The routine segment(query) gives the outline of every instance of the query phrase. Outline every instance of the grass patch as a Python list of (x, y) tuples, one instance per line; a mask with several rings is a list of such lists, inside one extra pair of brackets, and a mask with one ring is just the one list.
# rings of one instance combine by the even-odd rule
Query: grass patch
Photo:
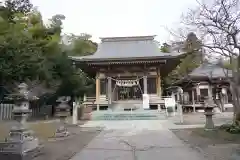
[(38, 123), (29, 125), (29, 128), (34, 131), (35, 135), (39, 138), (45, 140), (51, 137), (53, 137), (57, 128), (57, 125), (55, 121), (55, 123), (53, 122), (51, 123)]
[(220, 129), (218, 128), (220, 127), (216, 127), (216, 129), (212, 131), (205, 131), (204, 128), (195, 128), (191, 130), (191, 134), (194, 136), (200, 136), (200, 137), (208, 139), (212, 141), (219, 142), (227, 142), (232, 143), (232, 142), (236, 143), (240, 143), (240, 134), (232, 134), (224, 130)]
[[(57, 126), (58, 126), (56, 122), (46, 123), (42, 122), (38, 122), (40, 123), (32, 123), (28, 124), (29, 129), (33, 130), (35, 135), (39, 138), (43, 140), (46, 140), (51, 137), (54, 136), (55, 130), (56, 132)], [(7, 137), (12, 126), (13, 125), (9, 125), (6, 123), (0, 123), (0, 141), (5, 141), (3, 140)]]
[[(216, 130), (212, 131), (205, 131), (204, 128), (198, 128), (178, 129), (172, 130), (175, 135), (189, 145), (194, 148), (200, 149), (201, 153), (203, 153), (206, 157), (206, 159), (217, 160), (225, 160), (230, 159), (230, 158), (233, 154), (237, 152), (236, 150), (239, 148), (240, 140), (240, 134), (232, 134), (216, 126)], [(237, 160), (240, 158), (234, 158)]]

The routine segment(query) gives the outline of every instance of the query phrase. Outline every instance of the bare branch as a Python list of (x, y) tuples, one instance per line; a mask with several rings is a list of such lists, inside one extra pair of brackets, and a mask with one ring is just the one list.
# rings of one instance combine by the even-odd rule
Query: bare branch
[(217, 60), (217, 58), (230, 60), (231, 70), (231, 78), (226, 71), (225, 75), (228, 79), (230, 83), (231, 92), (233, 96), (233, 100), (235, 109), (239, 115), (238, 119), (240, 122), (240, 60), (240, 0), (206, 0), (206, 2), (201, 1), (197, 1), (198, 5), (198, 8), (194, 10), (190, 10), (186, 15), (184, 24), (188, 26), (192, 26), (193, 28), (197, 28), (203, 37), (202, 36), (203, 47), (207, 50), (209, 55), (215, 56)]

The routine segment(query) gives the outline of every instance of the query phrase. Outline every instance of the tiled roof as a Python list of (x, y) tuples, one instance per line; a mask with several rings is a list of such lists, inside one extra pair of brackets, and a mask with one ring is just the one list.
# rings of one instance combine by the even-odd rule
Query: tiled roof
[(229, 76), (227, 77), (231, 77), (231, 75), (232, 75), (230, 70), (224, 69), (221, 67), (215, 64), (212, 64), (207, 63), (200, 65), (200, 66), (192, 71), (189, 75), (191, 77), (200, 77), (217, 78), (223, 78)]
[(151, 58), (157, 57), (161, 58), (168, 57), (172, 57), (180, 55), (182, 53), (162, 53), (159, 48), (157, 43), (154, 39), (155, 36), (137, 36), (135, 37), (111, 37), (101, 38), (101, 42), (98, 47), (97, 51), (92, 55), (79, 57), (75, 56), (76, 57), (70, 57), (71, 59), (78, 60), (82, 60), (101, 59), (116, 59), (137, 58)]

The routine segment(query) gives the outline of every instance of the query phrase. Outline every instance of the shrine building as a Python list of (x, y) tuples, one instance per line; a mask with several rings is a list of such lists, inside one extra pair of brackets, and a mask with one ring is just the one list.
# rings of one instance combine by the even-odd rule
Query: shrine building
[(154, 40), (155, 36), (135, 36), (133, 37), (110, 37), (102, 38), (97, 50), (94, 54), (86, 56), (78, 57), (79, 56), (70, 57), (77, 67), (81, 68), (86, 73), (96, 78), (96, 94), (92, 97), (87, 96), (86, 104), (93, 104), (99, 111), (102, 108), (111, 108), (114, 104), (125, 103), (142, 103), (143, 99), (143, 95), (148, 95), (149, 103), (149, 107), (164, 105), (162, 82), (163, 78), (170, 72), (180, 63), (180, 58), (185, 55), (177, 52), (171, 53), (161, 53), (158, 42)]
[[(231, 111), (233, 110), (232, 101), (232, 97), (230, 89), (230, 86), (228, 78), (232, 78), (232, 71), (225, 68), (223, 68), (217, 64), (209, 63), (206, 62), (202, 64), (197, 68), (195, 68), (192, 72), (187, 75), (189, 76), (184, 77), (179, 81), (175, 83), (176, 86), (180, 86), (183, 90), (183, 107), (184, 111), (189, 112), (194, 112), (198, 110), (203, 110), (204, 108), (204, 98), (207, 97), (212, 97), (216, 105), (218, 102), (221, 112), (227, 111)], [(176, 92), (172, 94), (177, 98), (174, 99), (178, 100), (180, 96)]]

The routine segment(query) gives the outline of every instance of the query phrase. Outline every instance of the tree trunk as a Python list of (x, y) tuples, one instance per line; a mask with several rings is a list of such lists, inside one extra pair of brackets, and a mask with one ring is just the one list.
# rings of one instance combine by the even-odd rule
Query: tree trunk
[(224, 104), (223, 97), (222, 93), (219, 93), (219, 99), (220, 107), (222, 108), (220, 108), (223, 113), (224, 111)]
[(233, 102), (234, 115), (233, 116), (233, 124), (238, 125), (240, 125), (240, 101), (239, 103), (240, 95), (239, 97), (240, 93), (240, 85), (235, 85), (232, 81), (230, 84), (230, 89), (232, 94)]

